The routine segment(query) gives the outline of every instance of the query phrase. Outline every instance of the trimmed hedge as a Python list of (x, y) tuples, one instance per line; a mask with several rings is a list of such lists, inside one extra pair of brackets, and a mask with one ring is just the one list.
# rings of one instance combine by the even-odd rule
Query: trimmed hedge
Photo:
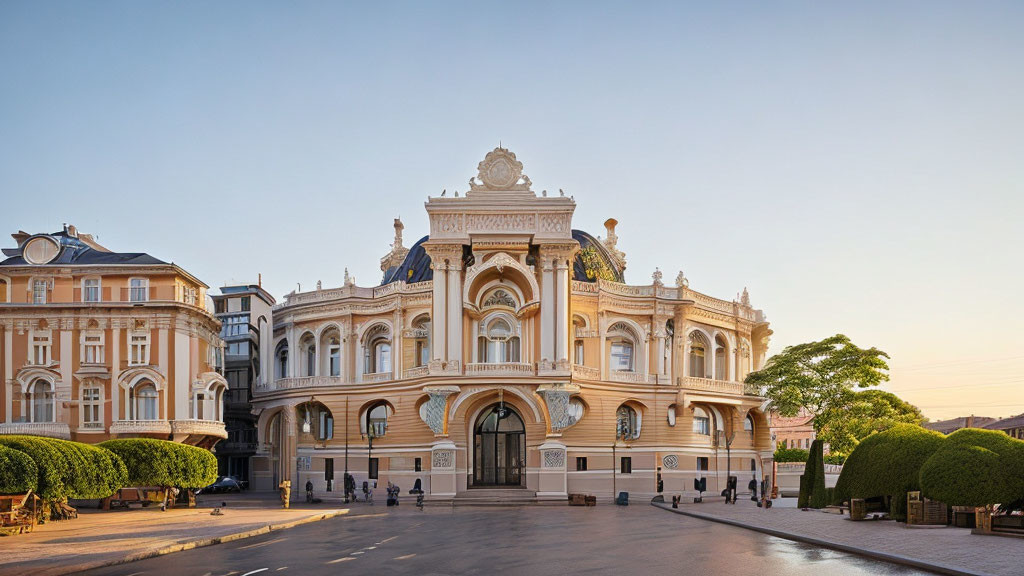
[(807, 462), (810, 453), (807, 450), (795, 448), (777, 448), (774, 454), (774, 462)]
[(941, 448), (929, 457), (922, 467), (920, 473), (920, 484), (924, 496), (955, 506), (980, 506), (1009, 503), (1024, 498), (1024, 441), (1016, 440), (1001, 432), (989, 430), (971, 429), (961, 429), (949, 435)]
[(862, 441), (847, 458), (835, 489), (835, 497), (843, 501), (853, 498), (892, 497), (902, 500), (904, 509), (906, 492), (920, 489), (920, 470), (925, 461), (942, 446), (945, 438), (942, 434), (915, 425), (903, 424), (872, 435)]
[(186, 489), (198, 489), (212, 484), (217, 478), (217, 459), (210, 451), (196, 447), (163, 440), (142, 438), (110, 440), (99, 445), (118, 455), (124, 462), (127, 468), (127, 480), (125, 485), (136, 486), (173, 486)]
[(31, 490), (36, 490), (38, 482), (38, 470), (34, 461), (28, 454), (15, 449), (0, 445), (0, 494), (18, 494), (25, 493)]
[(824, 469), (823, 444), (821, 440), (816, 439), (812, 443), (809, 459), (805, 469), (805, 474), (810, 473), (810, 479), (808, 483), (809, 494), (808, 499), (808, 506), (811, 508), (820, 509), (826, 507), (829, 502), (829, 496), (826, 490), (825, 474)]
[(49, 500), (63, 500), (69, 497), (87, 499), (108, 497), (123, 485), (127, 475), (124, 463), (114, 454), (99, 447), (60, 439), (21, 435), (0, 435), (0, 445), (25, 453), (34, 461), (37, 473), (37, 492), (43, 498)]

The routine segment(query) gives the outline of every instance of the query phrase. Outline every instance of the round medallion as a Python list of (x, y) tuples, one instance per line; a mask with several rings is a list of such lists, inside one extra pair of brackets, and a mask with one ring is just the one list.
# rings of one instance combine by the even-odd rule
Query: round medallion
[(671, 454), (663, 457), (663, 464), (665, 468), (670, 469), (676, 469), (678, 465), (678, 458), (675, 454)]

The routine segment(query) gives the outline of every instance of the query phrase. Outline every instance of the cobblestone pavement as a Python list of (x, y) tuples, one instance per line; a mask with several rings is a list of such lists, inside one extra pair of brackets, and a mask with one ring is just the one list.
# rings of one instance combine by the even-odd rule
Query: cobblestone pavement
[(997, 576), (1019, 576), (1024, 574), (1024, 540), (1004, 537), (973, 535), (969, 529), (953, 528), (908, 528), (903, 524), (892, 521), (871, 521), (853, 522), (845, 516), (814, 511), (775, 507), (767, 510), (759, 508), (751, 502), (740, 501), (735, 505), (728, 505), (723, 502), (707, 502), (702, 504), (682, 503), (679, 510), (673, 510), (669, 504), (655, 504), (669, 511), (711, 519), (727, 520), (739, 525), (771, 532), (775, 535), (834, 545), (842, 549), (854, 549), (926, 564), (953, 573), (978, 574)]
[(326, 509), (234, 508), (229, 505), (222, 516), (211, 516), (209, 508), (179, 508), (161, 512), (157, 509), (111, 511), (81, 510), (78, 519), (40, 524), (32, 533), (4, 538), (0, 542), (0, 576), (19, 575), (45, 576), (75, 572), (125, 558), (149, 554), (162, 549), (258, 530), (269, 525), (283, 526), (318, 519), (327, 514), (333, 515), (340, 511)]

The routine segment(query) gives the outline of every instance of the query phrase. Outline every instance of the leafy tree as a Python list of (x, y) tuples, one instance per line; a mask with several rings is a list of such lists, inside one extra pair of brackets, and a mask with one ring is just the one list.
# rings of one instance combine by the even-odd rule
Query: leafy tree
[(118, 455), (124, 462), (127, 468), (127, 485), (136, 486), (159, 486), (192, 489), (202, 488), (217, 480), (217, 466), (216, 457), (209, 451), (196, 447), (163, 440), (143, 438), (109, 440), (99, 445)]
[(793, 417), (803, 408), (814, 415), (812, 423), (820, 438), (821, 432), (844, 418), (846, 409), (852, 402), (855, 388), (869, 388), (888, 380), (887, 354), (875, 348), (863, 349), (853, 344), (848, 337), (839, 334), (820, 341), (791, 346), (769, 359), (764, 368), (747, 376), (746, 382), (770, 400), (774, 409), (784, 417)]
[(828, 419), (818, 432), (818, 437), (830, 445), (830, 452), (843, 455), (849, 454), (858, 443), (872, 434), (889, 429), (898, 424), (910, 424), (919, 425), (925, 420), (920, 409), (889, 392), (874, 389), (852, 393), (842, 411), (842, 417)]
[(0, 445), (0, 494), (20, 494), (36, 489), (38, 481), (38, 470), (32, 458), (27, 454), (15, 449)]

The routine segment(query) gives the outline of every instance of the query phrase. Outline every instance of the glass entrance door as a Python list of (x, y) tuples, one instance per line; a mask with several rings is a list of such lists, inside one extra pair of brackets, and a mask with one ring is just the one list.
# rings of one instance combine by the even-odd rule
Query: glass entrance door
[(509, 407), (496, 404), (483, 412), (478, 420), (474, 435), (474, 486), (521, 486), (523, 481), (523, 469), (525, 465), (525, 428), (519, 415)]

